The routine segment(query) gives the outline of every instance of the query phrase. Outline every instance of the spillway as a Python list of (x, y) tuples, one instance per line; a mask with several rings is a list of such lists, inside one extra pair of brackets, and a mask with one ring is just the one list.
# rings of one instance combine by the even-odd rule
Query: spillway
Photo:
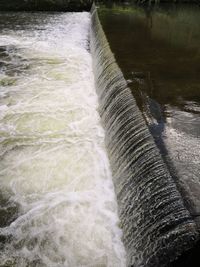
[(136, 267), (158, 267), (169, 266), (174, 261), (183, 253), (193, 247), (199, 238), (199, 230), (193, 218), (185, 204), (184, 197), (175, 179), (171, 176), (149, 131), (142, 115), (117, 63), (112, 53), (98, 17), (96, 8), (93, 5), (92, 12), (91, 50), (93, 57), (93, 66), (95, 73), (95, 78), (99, 104), (99, 111), (103, 125), (105, 129), (105, 141), (112, 169), (114, 185), (119, 207), (119, 215), (123, 232), (123, 240), (127, 254), (127, 266)]
[(168, 266), (183, 253), (194, 246), (199, 239), (199, 230), (186, 205), (178, 184), (171, 176), (152, 137), (112, 53), (98, 18), (95, 6), (90, 13), (0, 13), (0, 158), (0, 266), (5, 267), (159, 267)]
[(95, 92), (94, 77), (92, 69), (92, 59), (89, 49), (90, 13), (0, 13), (0, 20), (0, 87), (0, 154), (1, 158), (0, 173), (0, 266), (25, 267), (32, 266), (45, 267), (80, 267), (122, 267), (126, 266), (125, 250), (121, 240), (122, 232), (120, 228), (116, 202), (109, 164), (104, 145), (104, 131), (100, 122), (97, 97)]

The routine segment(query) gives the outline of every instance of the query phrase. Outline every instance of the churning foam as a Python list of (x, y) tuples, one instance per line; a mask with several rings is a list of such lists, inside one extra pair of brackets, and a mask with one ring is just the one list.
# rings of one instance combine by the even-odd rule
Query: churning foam
[(125, 254), (121, 239), (117, 209), (109, 165), (104, 146), (104, 132), (100, 124), (100, 120), (97, 110), (98, 105), (94, 87), (91, 56), (88, 50), (88, 38), (90, 23), (90, 13), (44, 14), (20, 14), (0, 15), (10, 17), (12, 22), (14, 16), (18, 24), (1, 30), (0, 40), (2, 61), (3, 67), (0, 73), (0, 82), (1, 86), (0, 97), (0, 145), (1, 161), (0, 165), (1, 207), (0, 213), (4, 215), (4, 220), (0, 218), (0, 244), (1, 248), (0, 257), (0, 266), (74, 267), (78, 266), (103, 267), (120, 267), (125, 266)]

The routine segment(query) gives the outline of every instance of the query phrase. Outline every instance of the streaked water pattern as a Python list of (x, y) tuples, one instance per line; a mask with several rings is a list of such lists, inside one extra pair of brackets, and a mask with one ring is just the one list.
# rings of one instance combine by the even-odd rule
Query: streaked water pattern
[(104, 133), (97, 110), (98, 104), (94, 86), (91, 55), (89, 51), (89, 41), (90, 13), (81, 13), (4, 13), (0, 14), (0, 112), (0, 151), (1, 155), (0, 176), (0, 227), (0, 266), (19, 267), (31, 266), (66, 267), (98, 267), (121, 267), (125, 266), (125, 253), (121, 238), (122, 233), (118, 225), (117, 207), (109, 165), (104, 146)]
[(199, 237), (197, 226), (185, 204), (181, 195), (177, 184), (170, 174), (166, 164), (165, 164), (141, 113), (118, 65), (111, 51), (106, 37), (101, 26), (96, 10), (94, 8), (92, 19), (91, 50), (92, 51), (96, 85), (99, 102), (99, 110), (105, 131), (105, 139), (113, 174), (113, 179), (117, 198), (119, 206), (119, 213), (121, 224), (123, 231), (123, 239), (127, 254), (127, 265), (133, 267), (156, 267), (177, 266), (172, 264), (180, 255), (194, 246)]
[(100, 6), (99, 10), (100, 18), (112, 49), (122, 70), (125, 77), (128, 81), (130, 87), (139, 107), (145, 118), (163, 157), (167, 163), (174, 178), (179, 183), (180, 187), (183, 191), (183, 196), (192, 215), (198, 223), (200, 229), (200, 155), (199, 151), (200, 143), (200, 78), (199, 74), (200, 70), (200, 10), (198, 5), (194, 4), (162, 4), (138, 6), (131, 3), (116, 3), (110, 1), (106, 6)]

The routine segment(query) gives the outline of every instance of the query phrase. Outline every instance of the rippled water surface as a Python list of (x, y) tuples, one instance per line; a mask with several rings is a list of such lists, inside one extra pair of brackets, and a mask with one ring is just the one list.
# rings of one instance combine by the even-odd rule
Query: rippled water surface
[(200, 119), (200, 8), (197, 6), (192, 6), (188, 5), (184, 6), (178, 5), (170, 6), (166, 5), (162, 6), (137, 7), (126, 4), (120, 5), (113, 4), (111, 0), (108, 6), (100, 6), (99, 11), (100, 16), (103, 27), (106, 33), (112, 49), (142, 112), (156, 141), (172, 172), (186, 193), (185, 198), (190, 205), (192, 214), (198, 217), (200, 213)]
[(0, 266), (30, 266), (47, 267), (106, 266), (125, 266), (125, 255), (123, 246), (121, 242), (121, 231), (118, 226), (117, 209), (109, 165), (104, 146), (104, 134), (97, 110), (98, 104), (94, 86), (91, 57), (89, 50), (89, 37), (90, 17), (89, 13), (63, 13), (58, 14), (38, 13), (0, 13), (0, 161)]

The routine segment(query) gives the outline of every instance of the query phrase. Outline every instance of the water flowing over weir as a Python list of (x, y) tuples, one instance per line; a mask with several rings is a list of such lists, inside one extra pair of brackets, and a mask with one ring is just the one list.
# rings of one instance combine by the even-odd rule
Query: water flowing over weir
[(0, 145), (1, 160), (0, 171), (0, 266), (5, 267), (45, 267), (75, 267), (79, 266), (102, 267), (125, 267), (125, 252), (121, 240), (121, 231), (118, 226), (117, 208), (108, 160), (104, 148), (104, 133), (97, 110), (98, 105), (94, 85), (94, 79), (92, 71), (92, 60), (88, 45), (89, 39), (90, 13), (81, 13), (0, 13), (0, 58), (1, 62), (0, 83), (1, 87), (0, 96), (0, 130), (1, 134)]
[(111, 164), (115, 189), (119, 207), (119, 213), (123, 235), (123, 239), (127, 253), (127, 265), (137, 267), (157, 267), (166, 266), (173, 261), (185, 251), (191, 248), (199, 238), (197, 227), (186, 207), (174, 181), (170, 175), (165, 165), (132, 95), (110, 49), (106, 38), (99, 21), (97, 11), (93, 5), (92, 11), (91, 49), (93, 57), (93, 64), (95, 75), (96, 87), (100, 106), (99, 110), (103, 125), (105, 129), (105, 140)]

